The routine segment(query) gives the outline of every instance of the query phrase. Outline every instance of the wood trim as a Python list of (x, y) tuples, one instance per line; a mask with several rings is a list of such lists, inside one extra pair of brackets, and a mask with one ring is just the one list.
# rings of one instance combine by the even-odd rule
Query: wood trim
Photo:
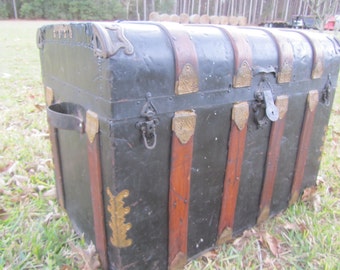
[[(100, 152), (99, 134), (97, 132), (92, 138), (88, 138), (87, 150), (88, 148), (88, 159), (90, 182), (90, 187), (92, 203), (93, 216), (95, 237), (95, 241), (96, 249), (98, 253), (103, 269), (108, 269), (107, 252), (106, 230), (105, 223), (105, 217), (103, 197), (103, 189), (101, 165)], [(90, 139), (93, 141), (91, 143)]]
[(289, 203), (291, 205), (296, 202), (299, 197), (304, 175), (305, 167), (307, 161), (310, 142), (313, 129), (314, 122), (317, 105), (318, 105), (319, 95), (317, 90), (313, 90), (308, 93), (307, 101), (302, 129), (299, 141), (299, 145), (295, 167), (295, 171), (291, 191), (291, 197)]
[[(169, 196), (169, 256), (168, 260), (169, 264), (169, 269), (173, 270), (182, 269), (187, 261), (187, 249), (188, 227), (188, 221), (190, 194), (190, 188), (191, 172), (193, 153), (193, 138), (196, 120), (196, 116), (194, 112), (188, 112), (184, 111), (175, 114), (173, 121), (173, 134), (172, 141), (171, 164)], [(184, 141), (180, 138), (183, 133), (190, 134)]]
[(247, 40), (247, 36), (238, 28), (231, 27), (225, 26), (218, 26), (219, 30), (220, 28), (224, 34), (226, 34), (230, 41), (233, 48), (234, 55), (235, 73), (233, 79), (233, 87), (238, 88), (251, 86), (252, 76), (252, 50), (250, 45)]
[(49, 123), (49, 130), (51, 145), (54, 168), (56, 185), (57, 197), (58, 202), (61, 207), (65, 209), (64, 189), (62, 173), (62, 168), (60, 156), (60, 149), (58, 137), (58, 129), (57, 129), (53, 127)]
[(276, 105), (279, 109), (279, 113), (280, 117), (277, 121), (272, 123), (271, 131), (269, 141), (269, 146), (268, 146), (266, 163), (265, 174), (261, 195), (259, 214), (257, 221), (257, 223), (261, 223), (269, 217), (272, 199), (274, 188), (277, 172), (278, 163), (280, 155), (281, 146), (281, 142), (285, 127), (286, 118), (286, 114), (288, 107), (288, 96), (279, 96), (276, 101)]
[(186, 29), (182, 26), (177, 24), (176, 25), (168, 24), (156, 24), (167, 34), (172, 45), (174, 53), (176, 70), (175, 71), (176, 75), (175, 94), (178, 95), (193, 93), (199, 91), (199, 69), (198, 58), (195, 46), (189, 34)]
[(288, 39), (284, 36), (283, 35), (284, 32), (272, 29), (269, 29), (261, 28), (261, 30), (267, 33), (272, 39), (275, 43), (279, 54), (279, 63), (277, 75), (277, 82), (280, 83), (287, 83), (291, 81), (293, 67), (293, 63), (294, 55), (293, 48), (291, 44)]
[[(241, 177), (242, 166), (246, 140), (247, 130), (247, 124), (249, 116), (249, 106), (247, 102), (234, 104), (232, 115), (232, 120), (228, 148), (228, 155), (225, 175), (221, 210), (218, 231), (218, 237), (217, 244), (221, 244), (230, 241), (232, 237), (236, 206), (238, 195), (239, 185)], [(240, 123), (240, 119), (242, 119), (242, 124)]]

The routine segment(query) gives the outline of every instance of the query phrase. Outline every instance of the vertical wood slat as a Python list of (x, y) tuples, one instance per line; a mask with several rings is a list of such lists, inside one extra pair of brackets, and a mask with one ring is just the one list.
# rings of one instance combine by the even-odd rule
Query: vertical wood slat
[(319, 95), (317, 90), (309, 91), (307, 99), (307, 104), (306, 106), (304, 120), (300, 137), (296, 163), (295, 166), (295, 172), (292, 185), (291, 192), (291, 197), (289, 203), (291, 205), (296, 202), (299, 196), (301, 188), (304, 175), (305, 167), (308, 156), (308, 154), (310, 143), (314, 122), (316, 110), (319, 100)]
[(196, 117), (195, 112), (185, 111), (175, 113), (173, 120), (173, 134), (172, 141), (171, 164), (169, 196), (169, 257), (168, 259), (169, 269), (173, 270), (182, 269), (187, 261), (187, 249), (188, 227), (188, 218), (189, 208), (191, 171), (193, 152), (193, 137), (196, 121)]
[(59, 205), (63, 208), (65, 208), (64, 189), (62, 174), (62, 170), (60, 157), (60, 153), (58, 135), (58, 129), (55, 128), (50, 125), (49, 126), (49, 131), (51, 144), (53, 159), (54, 168), (56, 184), (57, 198)]
[(247, 130), (247, 124), (249, 116), (249, 106), (247, 102), (243, 102), (234, 105), (232, 113), (232, 121), (230, 134), (228, 148), (228, 155), (225, 175), (221, 210), (218, 231), (218, 236), (217, 245), (232, 240), (233, 227), (234, 223), (236, 206), (241, 175), (242, 166), (246, 140)]
[(286, 114), (288, 107), (288, 96), (279, 96), (276, 100), (276, 105), (279, 109), (279, 119), (275, 122), (272, 123), (266, 162), (265, 174), (263, 186), (261, 194), (259, 214), (257, 221), (257, 223), (261, 223), (269, 217), (271, 204), (274, 188), (277, 172), (277, 168), (280, 154), (281, 146), (281, 141), (284, 131), (286, 119)]
[[(108, 269), (107, 252), (106, 230), (105, 225), (105, 217), (103, 197), (103, 188), (101, 167), (100, 150), (100, 146), (98, 130), (98, 122), (96, 124), (97, 128), (92, 131), (88, 132), (88, 126), (92, 125), (89, 120), (89, 115), (91, 115), (88, 110), (86, 125), (88, 137), (87, 150), (88, 148), (88, 159), (90, 182), (90, 189), (92, 202), (93, 218), (94, 223), (95, 243), (96, 247), (103, 269)], [(98, 121), (97, 116), (94, 113), (94, 121)]]

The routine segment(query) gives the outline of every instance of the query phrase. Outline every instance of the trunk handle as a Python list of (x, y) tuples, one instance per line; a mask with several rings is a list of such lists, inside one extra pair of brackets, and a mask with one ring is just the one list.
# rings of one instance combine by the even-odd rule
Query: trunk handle
[(47, 111), (47, 116), (49, 124), (55, 128), (67, 130), (72, 130), (77, 131), (80, 133), (84, 133), (84, 119), (85, 111), (83, 107), (77, 104), (66, 102), (56, 103), (48, 106)]

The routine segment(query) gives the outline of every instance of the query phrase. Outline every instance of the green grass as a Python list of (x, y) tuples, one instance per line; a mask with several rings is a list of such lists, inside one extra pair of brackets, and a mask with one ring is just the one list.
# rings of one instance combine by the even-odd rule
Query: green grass
[[(35, 44), (36, 28), (49, 22), (31, 21), (0, 21), (0, 109), (1, 113), (0, 124), (0, 269), (83, 269), (91, 249), (85, 244), (83, 239), (75, 235), (67, 217), (57, 205), (55, 197), (54, 179), (45, 110), (38, 51)], [(340, 138), (340, 92), (337, 92), (325, 144), (318, 184), (316, 193), (299, 202), (275, 218), (246, 232), (232, 243), (218, 248), (205, 254), (186, 266), (186, 270), (206, 269), (340, 269), (339, 259), (340, 249)]]

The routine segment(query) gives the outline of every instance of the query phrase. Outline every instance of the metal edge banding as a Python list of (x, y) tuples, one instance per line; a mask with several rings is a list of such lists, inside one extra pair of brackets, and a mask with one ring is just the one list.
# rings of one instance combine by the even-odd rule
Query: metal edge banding
[(268, 34), (272, 39), (275, 43), (278, 50), (279, 56), (279, 66), (277, 76), (277, 82), (280, 83), (289, 83), (291, 80), (293, 67), (293, 63), (294, 55), (292, 46), (288, 40), (288, 39), (282, 36), (277, 34), (280, 32), (269, 29), (266, 29), (262, 28), (261, 30)]
[[(235, 214), (237, 200), (243, 160), (243, 155), (244, 155), (247, 131), (247, 124), (249, 116), (249, 104), (245, 102), (234, 104), (232, 111), (232, 120), (230, 133), (228, 147), (228, 152), (223, 191), (221, 210), (218, 228), (218, 237), (217, 244), (219, 245), (229, 241), (232, 239)], [(237, 119), (242, 119), (242, 123), (236, 123)], [(236, 117), (241, 113), (242, 117)]]
[(286, 113), (288, 109), (288, 96), (278, 96), (276, 100), (276, 105), (279, 109), (279, 119), (275, 122), (273, 122), (271, 129), (267, 154), (266, 162), (265, 175), (261, 194), (259, 214), (258, 216), (257, 223), (261, 223), (269, 217), (271, 204), (277, 172), (278, 163), (280, 155), (281, 146), (281, 142), (285, 127), (286, 117)]
[(103, 189), (101, 161), (100, 155), (99, 128), (99, 123), (97, 114), (91, 111), (86, 111), (86, 132), (88, 136), (88, 142), (87, 146), (88, 152), (88, 161), (90, 181), (90, 188), (92, 205), (94, 226), (95, 240), (95, 245), (101, 261), (103, 269), (108, 269), (107, 248), (106, 234), (105, 223), (105, 214), (103, 198)]
[(184, 26), (180, 25), (153, 23), (151, 24), (158, 26), (168, 37), (172, 46), (175, 58), (175, 64), (176, 68), (175, 73), (176, 75), (175, 92), (176, 95), (180, 95), (192, 93), (199, 91), (199, 69), (198, 58), (195, 46), (191, 39), (190, 35), (186, 30)]
[(175, 113), (173, 120), (173, 130), (171, 156), (171, 164), (169, 192), (169, 235), (168, 270), (178, 270), (183, 268), (187, 261), (188, 222), (189, 212), (190, 191), (191, 171), (193, 155), (193, 136), (195, 131), (196, 119), (196, 114), (192, 111), (181, 111)]
[(236, 88), (247, 87), (251, 85), (252, 79), (252, 50), (249, 44), (245, 35), (237, 28), (222, 26), (216, 26), (217, 28), (222, 30), (222, 31), (229, 39), (233, 48), (234, 53), (235, 69), (235, 73), (233, 79), (233, 86)]
[(291, 190), (291, 197), (289, 202), (289, 206), (295, 203), (298, 199), (304, 175), (305, 167), (308, 156), (308, 152), (311, 138), (316, 110), (319, 98), (319, 94), (317, 90), (313, 90), (309, 92), (307, 99), (305, 112), (303, 124), (302, 129), (300, 136), (297, 157), (295, 165), (295, 171), (292, 185)]

